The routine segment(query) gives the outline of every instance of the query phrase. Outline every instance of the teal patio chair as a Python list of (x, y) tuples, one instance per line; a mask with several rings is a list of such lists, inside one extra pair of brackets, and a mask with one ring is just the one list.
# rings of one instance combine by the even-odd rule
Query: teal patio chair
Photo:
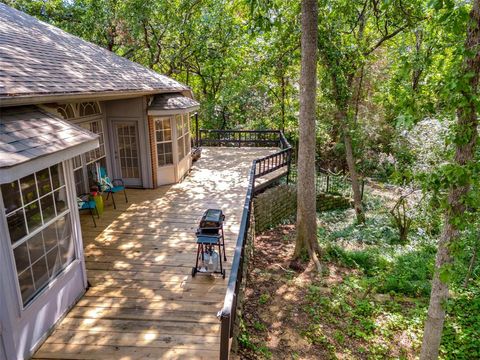
[(98, 210), (96, 206), (96, 202), (93, 200), (91, 200), (87, 193), (78, 197), (77, 198), (77, 203), (78, 209), (79, 211), (84, 210), (89, 210), (95, 227), (97, 226), (96, 223), (94, 214), (96, 213), (96, 214), (99, 219), (99, 214)]
[(107, 193), (107, 201), (111, 194), (113, 203), (114, 209), (116, 209), (116, 205), (114, 197), (114, 194), (123, 191), (126, 203), (128, 203), (128, 200), (125, 187), (124, 181), (121, 179), (114, 179), (112, 180), (107, 176), (105, 168), (101, 167), (99, 169), (99, 184), (98, 184), (100, 191)]

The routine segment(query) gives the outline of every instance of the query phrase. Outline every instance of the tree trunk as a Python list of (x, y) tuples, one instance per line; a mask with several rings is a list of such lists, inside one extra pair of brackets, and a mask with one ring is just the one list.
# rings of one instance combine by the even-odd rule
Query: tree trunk
[(352, 140), (351, 138), (348, 123), (347, 125), (346, 113), (338, 110), (337, 115), (337, 122), (342, 128), (345, 148), (346, 158), (348, 168), (351, 180), (352, 190), (353, 194), (354, 206), (358, 223), (365, 223), (365, 216), (362, 203), (362, 198), (358, 176), (356, 169), (355, 162), (355, 158), (353, 152)]
[(317, 239), (316, 216), (315, 166), (315, 151), (316, 129), (315, 123), (316, 101), (316, 76), (317, 54), (318, 9), (316, 0), (302, 0), (301, 72), (300, 89), (299, 139), (297, 193), (297, 231), (294, 258), (298, 258), (306, 253), (319, 265), (315, 254), (318, 247)]
[[(428, 312), (420, 356), (420, 360), (432, 360), (438, 357), (445, 316), (444, 304), (448, 299), (448, 283), (440, 280), (440, 272), (452, 263), (452, 257), (450, 253), (450, 247), (457, 239), (459, 232), (456, 224), (458, 219), (465, 211), (464, 198), (470, 189), (469, 183), (467, 181), (458, 185), (453, 184), (449, 190), (448, 199), (448, 205), (445, 216), (445, 225), (439, 242)], [(457, 131), (459, 135), (456, 146), (455, 161), (458, 165), (463, 166), (468, 164), (474, 160), (475, 150), (478, 134), (478, 124), (476, 106), (476, 98), (478, 94), (478, 88), (480, 73), (480, 52), (478, 48), (480, 44), (480, 0), (475, 0), (470, 15), (470, 20), (467, 32), (466, 49), (471, 52), (473, 56), (465, 58), (463, 73), (474, 75), (469, 78), (469, 89), (462, 93), (464, 99), (457, 112)]]

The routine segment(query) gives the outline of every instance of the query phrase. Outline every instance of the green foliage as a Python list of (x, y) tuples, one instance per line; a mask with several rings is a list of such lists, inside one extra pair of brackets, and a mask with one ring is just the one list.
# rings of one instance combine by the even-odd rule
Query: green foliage
[[(417, 339), (413, 346), (419, 346), (430, 293), (436, 250), (436, 242), (441, 224), (438, 208), (432, 207), (432, 202), (424, 201), (416, 212), (410, 235), (411, 241), (407, 246), (396, 244), (393, 231), (382, 238), (380, 228), (392, 226), (385, 215), (385, 200), (366, 193), (366, 205), (370, 212), (370, 218), (364, 227), (352, 226), (354, 216), (352, 210), (328, 212), (317, 214), (323, 226), (319, 230), (324, 259), (347, 268), (355, 269), (355, 273), (343, 279), (342, 284), (334, 288), (330, 299), (321, 294), (319, 286), (310, 286), (308, 300), (314, 304), (308, 309), (313, 321), (323, 325), (334, 322), (336, 318), (352, 319), (344, 322), (354, 324), (341, 329), (346, 336), (364, 339), (370, 344), (363, 350), (372, 358), (388, 358), (388, 344), (378, 344), (377, 339), (384, 341), (400, 329), (407, 332)], [(441, 359), (466, 359), (478, 357), (480, 322), (479, 312), (480, 270), (480, 261), (474, 262), (467, 288), (463, 288), (474, 250), (479, 247), (478, 217), (463, 230), (459, 239), (451, 249), (455, 259), (452, 265), (443, 267), (440, 275), (452, 288), (450, 300), (447, 305), (447, 314), (441, 347)], [(390, 300), (377, 303), (373, 294), (383, 294)], [(380, 328), (377, 324), (379, 318), (385, 319)]]
[(270, 299), (270, 295), (266, 293), (262, 294), (261, 294), (259, 298), (259, 304), (261, 305), (265, 305)]
[(446, 325), (444, 329), (442, 340), (441, 351), (445, 358), (464, 359), (469, 359), (480, 358), (480, 288), (478, 286), (470, 290), (460, 290), (453, 300), (449, 301), (447, 311)]

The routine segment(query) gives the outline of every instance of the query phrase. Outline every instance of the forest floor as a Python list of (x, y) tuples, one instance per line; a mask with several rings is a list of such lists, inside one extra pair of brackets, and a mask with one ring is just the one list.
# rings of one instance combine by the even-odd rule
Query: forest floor
[[(254, 254), (250, 264), (242, 321), (238, 338), (239, 344), (239, 355), (241, 359), (415, 359), (420, 346), (426, 312), (435, 252), (435, 248), (422, 231), (415, 229), (408, 245), (400, 245), (395, 241), (396, 233), (388, 214), (393, 196), (390, 189), (372, 188), (367, 200), (368, 220), (364, 226), (354, 225), (354, 212), (350, 209), (318, 213), (319, 235), (324, 270), (320, 277), (311, 265), (290, 264), (294, 248), (295, 225), (283, 225), (256, 236)], [(470, 359), (480, 354), (476, 338), (480, 338), (480, 316), (463, 316), (463, 312), (478, 312), (480, 305), (478, 298), (478, 286), (472, 291), (457, 295), (457, 308), (447, 320), (442, 347), (442, 358)], [(389, 192), (388, 196), (381, 196), (385, 191)]]

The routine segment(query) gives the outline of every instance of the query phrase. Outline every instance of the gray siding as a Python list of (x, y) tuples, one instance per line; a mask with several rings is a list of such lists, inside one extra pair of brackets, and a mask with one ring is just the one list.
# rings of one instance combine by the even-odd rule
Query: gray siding
[[(137, 97), (137, 98), (109, 101), (105, 102), (106, 113), (108, 129), (108, 135), (110, 139), (110, 153), (114, 155), (117, 145), (115, 139), (114, 129), (115, 122), (133, 122), (137, 123), (139, 151), (141, 165), (142, 185), (143, 188), (149, 188), (153, 187), (152, 181), (151, 164), (151, 155), (149, 143), (147, 113), (147, 108), (146, 97)], [(121, 177), (120, 172), (115, 163), (115, 156), (112, 156), (112, 177)]]

